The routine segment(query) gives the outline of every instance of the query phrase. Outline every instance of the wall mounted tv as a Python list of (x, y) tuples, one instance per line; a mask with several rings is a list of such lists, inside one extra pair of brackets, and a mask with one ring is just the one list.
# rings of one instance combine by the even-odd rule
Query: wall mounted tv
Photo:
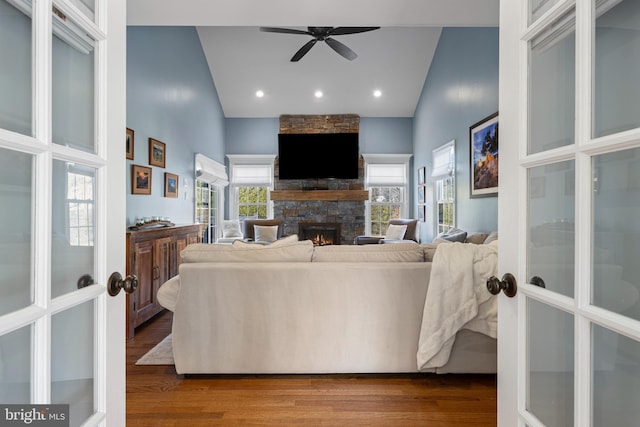
[(358, 175), (359, 152), (358, 133), (337, 133), (333, 134), (278, 134), (279, 179), (320, 179), (324, 178), (357, 179)]

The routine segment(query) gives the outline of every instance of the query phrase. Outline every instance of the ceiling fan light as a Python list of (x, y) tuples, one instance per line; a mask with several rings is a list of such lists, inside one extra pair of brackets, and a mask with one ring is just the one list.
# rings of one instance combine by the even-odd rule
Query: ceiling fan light
[(320, 90), (316, 90), (314, 94), (315, 97), (318, 98), (322, 98), (323, 96), (323, 92)]
[(264, 97), (265, 94), (264, 91), (260, 90), (257, 90), (255, 94), (256, 96), (256, 97), (260, 98)]
[(382, 91), (377, 89), (373, 91), (373, 96), (377, 98), (381, 97), (382, 95)]

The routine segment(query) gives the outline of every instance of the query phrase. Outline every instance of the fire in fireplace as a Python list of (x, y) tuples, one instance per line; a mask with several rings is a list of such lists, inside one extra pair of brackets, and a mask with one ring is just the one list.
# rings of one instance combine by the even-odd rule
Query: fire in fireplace
[(340, 244), (340, 229), (341, 225), (337, 223), (300, 222), (299, 225), (299, 236), (300, 240), (311, 240), (315, 246), (319, 246)]

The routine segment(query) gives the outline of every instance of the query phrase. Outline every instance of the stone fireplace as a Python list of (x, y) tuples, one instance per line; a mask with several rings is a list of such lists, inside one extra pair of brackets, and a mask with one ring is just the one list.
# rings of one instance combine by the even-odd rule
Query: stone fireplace
[[(300, 225), (324, 223), (338, 228), (338, 236), (334, 238), (334, 244), (352, 244), (356, 236), (364, 234), (365, 224), (365, 201), (368, 195), (364, 189), (364, 161), (360, 157), (358, 179), (318, 179), (296, 180), (279, 180), (278, 159), (275, 165), (275, 189), (271, 196), (274, 208), (274, 218), (284, 218), (284, 235), (298, 234), (301, 239), (314, 239), (302, 236)], [(280, 115), (280, 133), (359, 133), (359, 116), (348, 114), (343, 115)]]
[(303, 221), (299, 223), (299, 228), (298, 235), (300, 240), (311, 240), (315, 246), (320, 246), (340, 244), (341, 228), (341, 223), (323, 223)]

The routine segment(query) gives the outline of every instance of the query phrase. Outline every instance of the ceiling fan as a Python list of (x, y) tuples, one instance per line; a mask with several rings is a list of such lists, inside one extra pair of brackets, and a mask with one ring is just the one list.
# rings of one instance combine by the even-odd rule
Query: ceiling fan
[(378, 29), (381, 27), (307, 27), (308, 31), (293, 29), (269, 27), (260, 27), (260, 31), (288, 34), (308, 35), (314, 38), (302, 46), (294, 55), (291, 59), (291, 62), (296, 62), (306, 55), (313, 46), (319, 41), (325, 41), (332, 49), (345, 58), (349, 60), (353, 60), (358, 57), (355, 52), (342, 43), (331, 37), (334, 36), (361, 33)]

